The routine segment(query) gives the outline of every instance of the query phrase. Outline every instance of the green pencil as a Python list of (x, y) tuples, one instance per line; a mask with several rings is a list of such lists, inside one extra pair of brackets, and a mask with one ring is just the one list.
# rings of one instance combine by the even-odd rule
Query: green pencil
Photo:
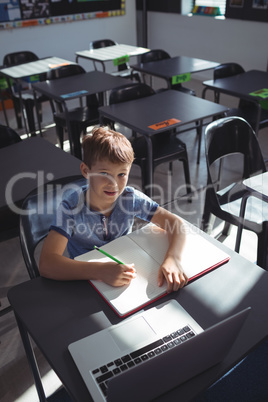
[(94, 249), (98, 250), (100, 252), (111, 259), (119, 264), (123, 264), (124, 266), (124, 263), (120, 261), (111, 255), (106, 252), (100, 248), (96, 246), (94, 246)]

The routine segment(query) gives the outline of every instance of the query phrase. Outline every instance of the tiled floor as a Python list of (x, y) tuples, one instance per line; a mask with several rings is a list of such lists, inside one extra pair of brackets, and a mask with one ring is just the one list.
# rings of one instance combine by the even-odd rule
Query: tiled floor
[[(154, 197), (156, 201), (162, 203), (179, 197), (179, 214), (192, 223), (199, 226), (203, 207), (203, 188), (206, 183), (206, 168), (204, 156), (204, 149), (202, 145), (201, 161), (199, 165), (196, 164), (197, 150), (198, 143), (195, 130), (180, 135), (180, 137), (187, 145), (190, 164), (190, 170), (192, 185), (195, 190), (192, 203), (187, 202), (185, 195), (183, 170), (181, 162), (175, 162), (173, 168), (173, 175), (169, 176), (167, 172), (167, 165), (162, 165), (157, 168), (155, 174), (155, 182), (157, 186)], [(15, 401), (32, 402), (38, 401), (31, 373), (28, 366), (14, 317), (12, 312), (0, 318), (0, 402), (11, 402)], [(8, 241), (0, 243), (1, 262), (0, 279), (0, 297), (3, 307), (8, 305), (6, 294), (9, 288), (16, 284), (29, 279), (22, 257), (18, 237)], [(43, 357), (39, 350), (35, 347), (37, 358), (47, 394), (53, 393), (62, 384)], [(256, 249), (256, 237), (250, 233), (246, 233), (241, 247), (241, 254), (252, 261), (255, 261)], [(264, 156), (268, 156), (268, 129), (264, 129), (258, 134)], [(134, 165), (130, 177), (129, 184), (140, 185), (140, 170)], [(53, 124), (44, 132), (44, 138), (54, 143), (56, 139)], [(48, 125), (53, 120), (48, 105), (44, 107), (44, 120), (43, 125)], [(235, 229), (233, 229), (231, 235), (224, 241), (227, 246), (234, 248)], [(196, 90), (198, 96), (201, 96), (202, 85), (197, 81), (192, 80), (190, 86)], [(9, 109), (8, 113), (11, 127), (16, 129), (13, 111)], [(222, 97), (221, 102), (231, 107), (233, 106), (233, 99)], [(4, 125), (3, 113), (0, 111), (0, 120)], [(220, 226), (214, 232), (215, 237), (220, 231)]]

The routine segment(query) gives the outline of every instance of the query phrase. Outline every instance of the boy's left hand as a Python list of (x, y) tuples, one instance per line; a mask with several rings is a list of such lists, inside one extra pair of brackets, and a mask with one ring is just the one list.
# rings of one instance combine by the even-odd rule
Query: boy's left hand
[(169, 293), (173, 291), (176, 291), (184, 286), (188, 283), (188, 278), (183, 269), (180, 261), (179, 260), (172, 257), (167, 257), (164, 261), (159, 269), (158, 276), (158, 285), (161, 287), (166, 279), (167, 283), (167, 293)]

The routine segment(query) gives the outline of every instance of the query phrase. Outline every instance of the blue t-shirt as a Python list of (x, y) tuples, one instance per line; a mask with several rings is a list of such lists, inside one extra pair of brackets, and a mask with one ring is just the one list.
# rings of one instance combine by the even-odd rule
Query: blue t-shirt
[(85, 196), (89, 186), (84, 186), (76, 191), (70, 190), (60, 204), (53, 222), (50, 229), (54, 230), (67, 237), (68, 241), (67, 249), (71, 258), (78, 256), (93, 249), (95, 245), (100, 247), (114, 239), (127, 234), (131, 232), (135, 216), (150, 223), (153, 215), (158, 207), (158, 204), (141, 192), (131, 187), (127, 186), (117, 200), (109, 218), (97, 211), (91, 210), (85, 202)]

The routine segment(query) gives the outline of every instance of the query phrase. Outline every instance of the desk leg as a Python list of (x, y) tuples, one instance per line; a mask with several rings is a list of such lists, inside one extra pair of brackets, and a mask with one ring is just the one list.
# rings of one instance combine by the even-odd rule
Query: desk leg
[(38, 104), (37, 99), (36, 92), (37, 91), (33, 90), (34, 98), (35, 107), (37, 119), (39, 131), (41, 138), (42, 136), (42, 131), (40, 117), (38, 111)]
[(197, 128), (198, 138), (199, 136), (198, 141), (199, 141), (198, 144), (198, 148), (197, 163), (199, 166), (200, 160), (201, 146), (202, 138), (203, 122), (203, 120), (198, 121), (200, 122), (195, 122), (198, 124)]
[(22, 116), (24, 123), (24, 124), (26, 131), (28, 137), (30, 133), (30, 130), (28, 126), (28, 123), (26, 115), (26, 111), (23, 105), (22, 94), (21, 95), (20, 85), (21, 84), (17, 83), (18, 87), (19, 97), (21, 110)]
[(69, 116), (68, 110), (65, 102), (63, 100), (62, 104), (63, 103), (64, 112), (65, 112), (66, 123), (68, 135), (70, 146), (70, 151), (73, 156), (74, 154), (74, 149), (72, 137), (70, 121)]
[(47, 401), (42, 383), (41, 378), (37, 364), (36, 360), (28, 333), (24, 325), (20, 320), (16, 314), (15, 315), (16, 319), (19, 330), (24, 347), (27, 358), (33, 374), (36, 387), (40, 402), (45, 402)]

